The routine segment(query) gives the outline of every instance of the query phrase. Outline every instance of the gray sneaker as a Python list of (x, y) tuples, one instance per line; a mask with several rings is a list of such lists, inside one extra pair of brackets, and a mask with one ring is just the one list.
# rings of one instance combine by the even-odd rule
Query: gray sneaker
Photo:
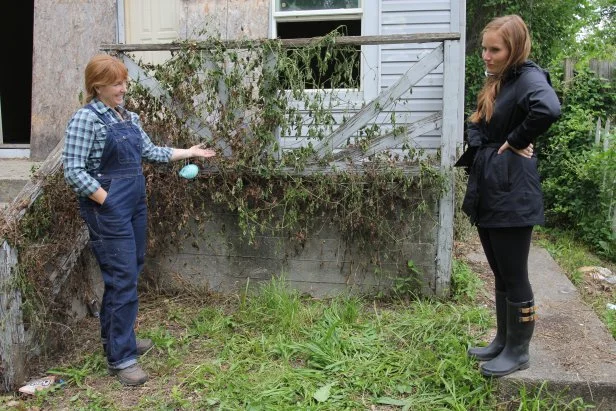
[(136, 341), (137, 355), (142, 355), (152, 348), (154, 345), (152, 340), (150, 339), (141, 339), (137, 338)]
[(118, 379), (123, 385), (132, 386), (136, 386), (144, 384), (148, 380), (148, 376), (142, 369), (139, 364), (134, 364), (126, 368), (118, 370), (119, 369), (108, 369), (110, 375), (115, 375)]

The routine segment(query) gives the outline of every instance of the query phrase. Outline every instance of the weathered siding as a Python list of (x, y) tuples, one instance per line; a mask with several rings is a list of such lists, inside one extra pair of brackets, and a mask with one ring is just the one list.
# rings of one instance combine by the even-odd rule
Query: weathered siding
[[(451, 29), (452, 16), (451, 11), (451, 1), (391, 0), (383, 0), (381, 7), (380, 22), (380, 30), (382, 35), (421, 33), (431, 33), (455, 31)], [(413, 121), (441, 111), (443, 107), (443, 66), (441, 65), (421, 80), (395, 104), (396, 122), (401, 123), (410, 116)], [(385, 45), (380, 47), (381, 72), (380, 77), (380, 89), (384, 90), (397, 81), (408, 69), (425, 55), (438, 45), (437, 43)], [(441, 130), (437, 129), (426, 133), (419, 138), (414, 139), (415, 143), (430, 153), (434, 153), (440, 148), (441, 138)]]
[(217, 36), (224, 40), (268, 38), (269, 6), (270, 0), (181, 0), (182, 4), (180, 18), (180, 38), (198, 38), (200, 33)]
[[(367, 0), (364, 10), (362, 35), (386, 35), (424, 33), (454, 32), (459, 31), (458, 18), (453, 15), (456, 11), (452, 4), (455, 0), (434, 1), (428, 2), (421, 0), (383, 0), (370, 8), (367, 3), (373, 3)], [(424, 56), (437, 47), (439, 43), (427, 43), (423, 44), (396, 44), (376, 46), (363, 46), (362, 88), (351, 95), (340, 97), (338, 92), (331, 93), (338, 98), (333, 114), (337, 124), (341, 124), (343, 118), (351, 116), (363, 104), (372, 100), (376, 96), (366, 91), (374, 86), (378, 94), (391, 86)], [(391, 106), (373, 118), (367, 125), (378, 124), (384, 133), (392, 129), (391, 114), (395, 111), (396, 125), (402, 125), (414, 122), (443, 110), (443, 68), (441, 64)], [(441, 129), (436, 129), (413, 139), (411, 144), (418, 148), (424, 149), (428, 154), (435, 154), (441, 145)], [(281, 136), (281, 147), (285, 150), (307, 145), (307, 127), (289, 136)], [(392, 152), (401, 152), (400, 145), (392, 144)], [(310, 122), (310, 116), (306, 113), (306, 120)], [(375, 47), (378, 51), (373, 53)]]
[(80, 107), (79, 96), (83, 88), (83, 71), (89, 59), (98, 52), (102, 43), (115, 43), (117, 29), (116, 0), (34, 0), (32, 98), (31, 157), (35, 160), (43, 160), (62, 138), (68, 121), (73, 112)]

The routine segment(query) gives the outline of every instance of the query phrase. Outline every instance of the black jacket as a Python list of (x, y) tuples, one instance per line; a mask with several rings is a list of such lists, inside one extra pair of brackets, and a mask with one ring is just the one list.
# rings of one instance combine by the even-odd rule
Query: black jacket
[(462, 208), (469, 216), (472, 223), (485, 228), (530, 226), (544, 223), (543, 199), (536, 157), (528, 159), (508, 150), (498, 155), (498, 148), (507, 140), (512, 147), (522, 149), (535, 142), (537, 136), (546, 131), (560, 117), (560, 103), (552, 87), (548, 73), (530, 60), (518, 67), (513, 68), (506, 74), (495, 102), (494, 113), (489, 123), (483, 120), (478, 123), (469, 123), (467, 129), (467, 144), (476, 152), (470, 171), (467, 189)]

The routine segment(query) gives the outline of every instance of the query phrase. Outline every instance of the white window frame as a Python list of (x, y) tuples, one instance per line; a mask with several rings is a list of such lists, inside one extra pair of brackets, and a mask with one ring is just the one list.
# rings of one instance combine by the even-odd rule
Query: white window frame
[[(278, 38), (277, 27), (277, 22), (302, 21), (316, 21), (350, 19), (356, 18), (361, 21), (361, 35), (380, 35), (380, 10), (381, 0), (360, 0), (359, 8), (347, 9), (342, 9), (291, 11), (276, 11), (276, 0), (270, 0), (269, 27), (269, 38)], [(348, 97), (354, 100), (369, 101), (375, 98), (379, 94), (381, 81), (380, 70), (380, 45), (361, 46), (360, 77), (360, 89), (347, 89)], [(369, 14), (363, 11), (370, 10)]]
[[(273, 12), (273, 16), (274, 20), (279, 22), (300, 21), (319, 21), (349, 19), (354, 19), (361, 20), (364, 14), (362, 8), (354, 8), (350, 9), (324, 9), (314, 10)], [(272, 0), (272, 7), (275, 8), (275, 2), (278, 0)]]
[[(364, 20), (365, 16), (363, 6), (365, 2), (369, 3), (375, 0), (359, 0), (360, 8), (340, 9), (326, 9), (293, 11), (276, 11), (276, 4), (278, 0), (271, 0), (270, 5), (270, 13), (269, 32), (270, 38), (278, 38), (277, 27), (277, 22), (310, 21), (356, 20), (361, 20), (362, 32), (364, 34)], [(363, 100), (364, 80), (365, 82), (362, 57), (364, 50), (363, 45), (360, 56), (360, 89), (336, 89), (337, 93), (343, 91), (346, 97), (353, 100)], [(305, 90), (309, 93), (313, 90)]]

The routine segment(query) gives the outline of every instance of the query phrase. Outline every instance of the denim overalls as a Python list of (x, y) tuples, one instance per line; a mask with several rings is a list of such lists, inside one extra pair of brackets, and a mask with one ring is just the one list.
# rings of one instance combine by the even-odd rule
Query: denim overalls
[(101, 337), (106, 353), (109, 368), (122, 369), (136, 363), (137, 354), (134, 327), (138, 309), (137, 280), (144, 263), (147, 220), (147, 213), (145, 191), (145, 182), (141, 166), (142, 143), (140, 129), (130, 121), (109, 124), (92, 105), (85, 106), (93, 112), (106, 124), (107, 134), (104, 149), (99, 167), (90, 173), (108, 193), (105, 202), (101, 205), (88, 198), (80, 198), (80, 213), (88, 226), (91, 247), (100, 267), (104, 283), (104, 291), (100, 313)]

